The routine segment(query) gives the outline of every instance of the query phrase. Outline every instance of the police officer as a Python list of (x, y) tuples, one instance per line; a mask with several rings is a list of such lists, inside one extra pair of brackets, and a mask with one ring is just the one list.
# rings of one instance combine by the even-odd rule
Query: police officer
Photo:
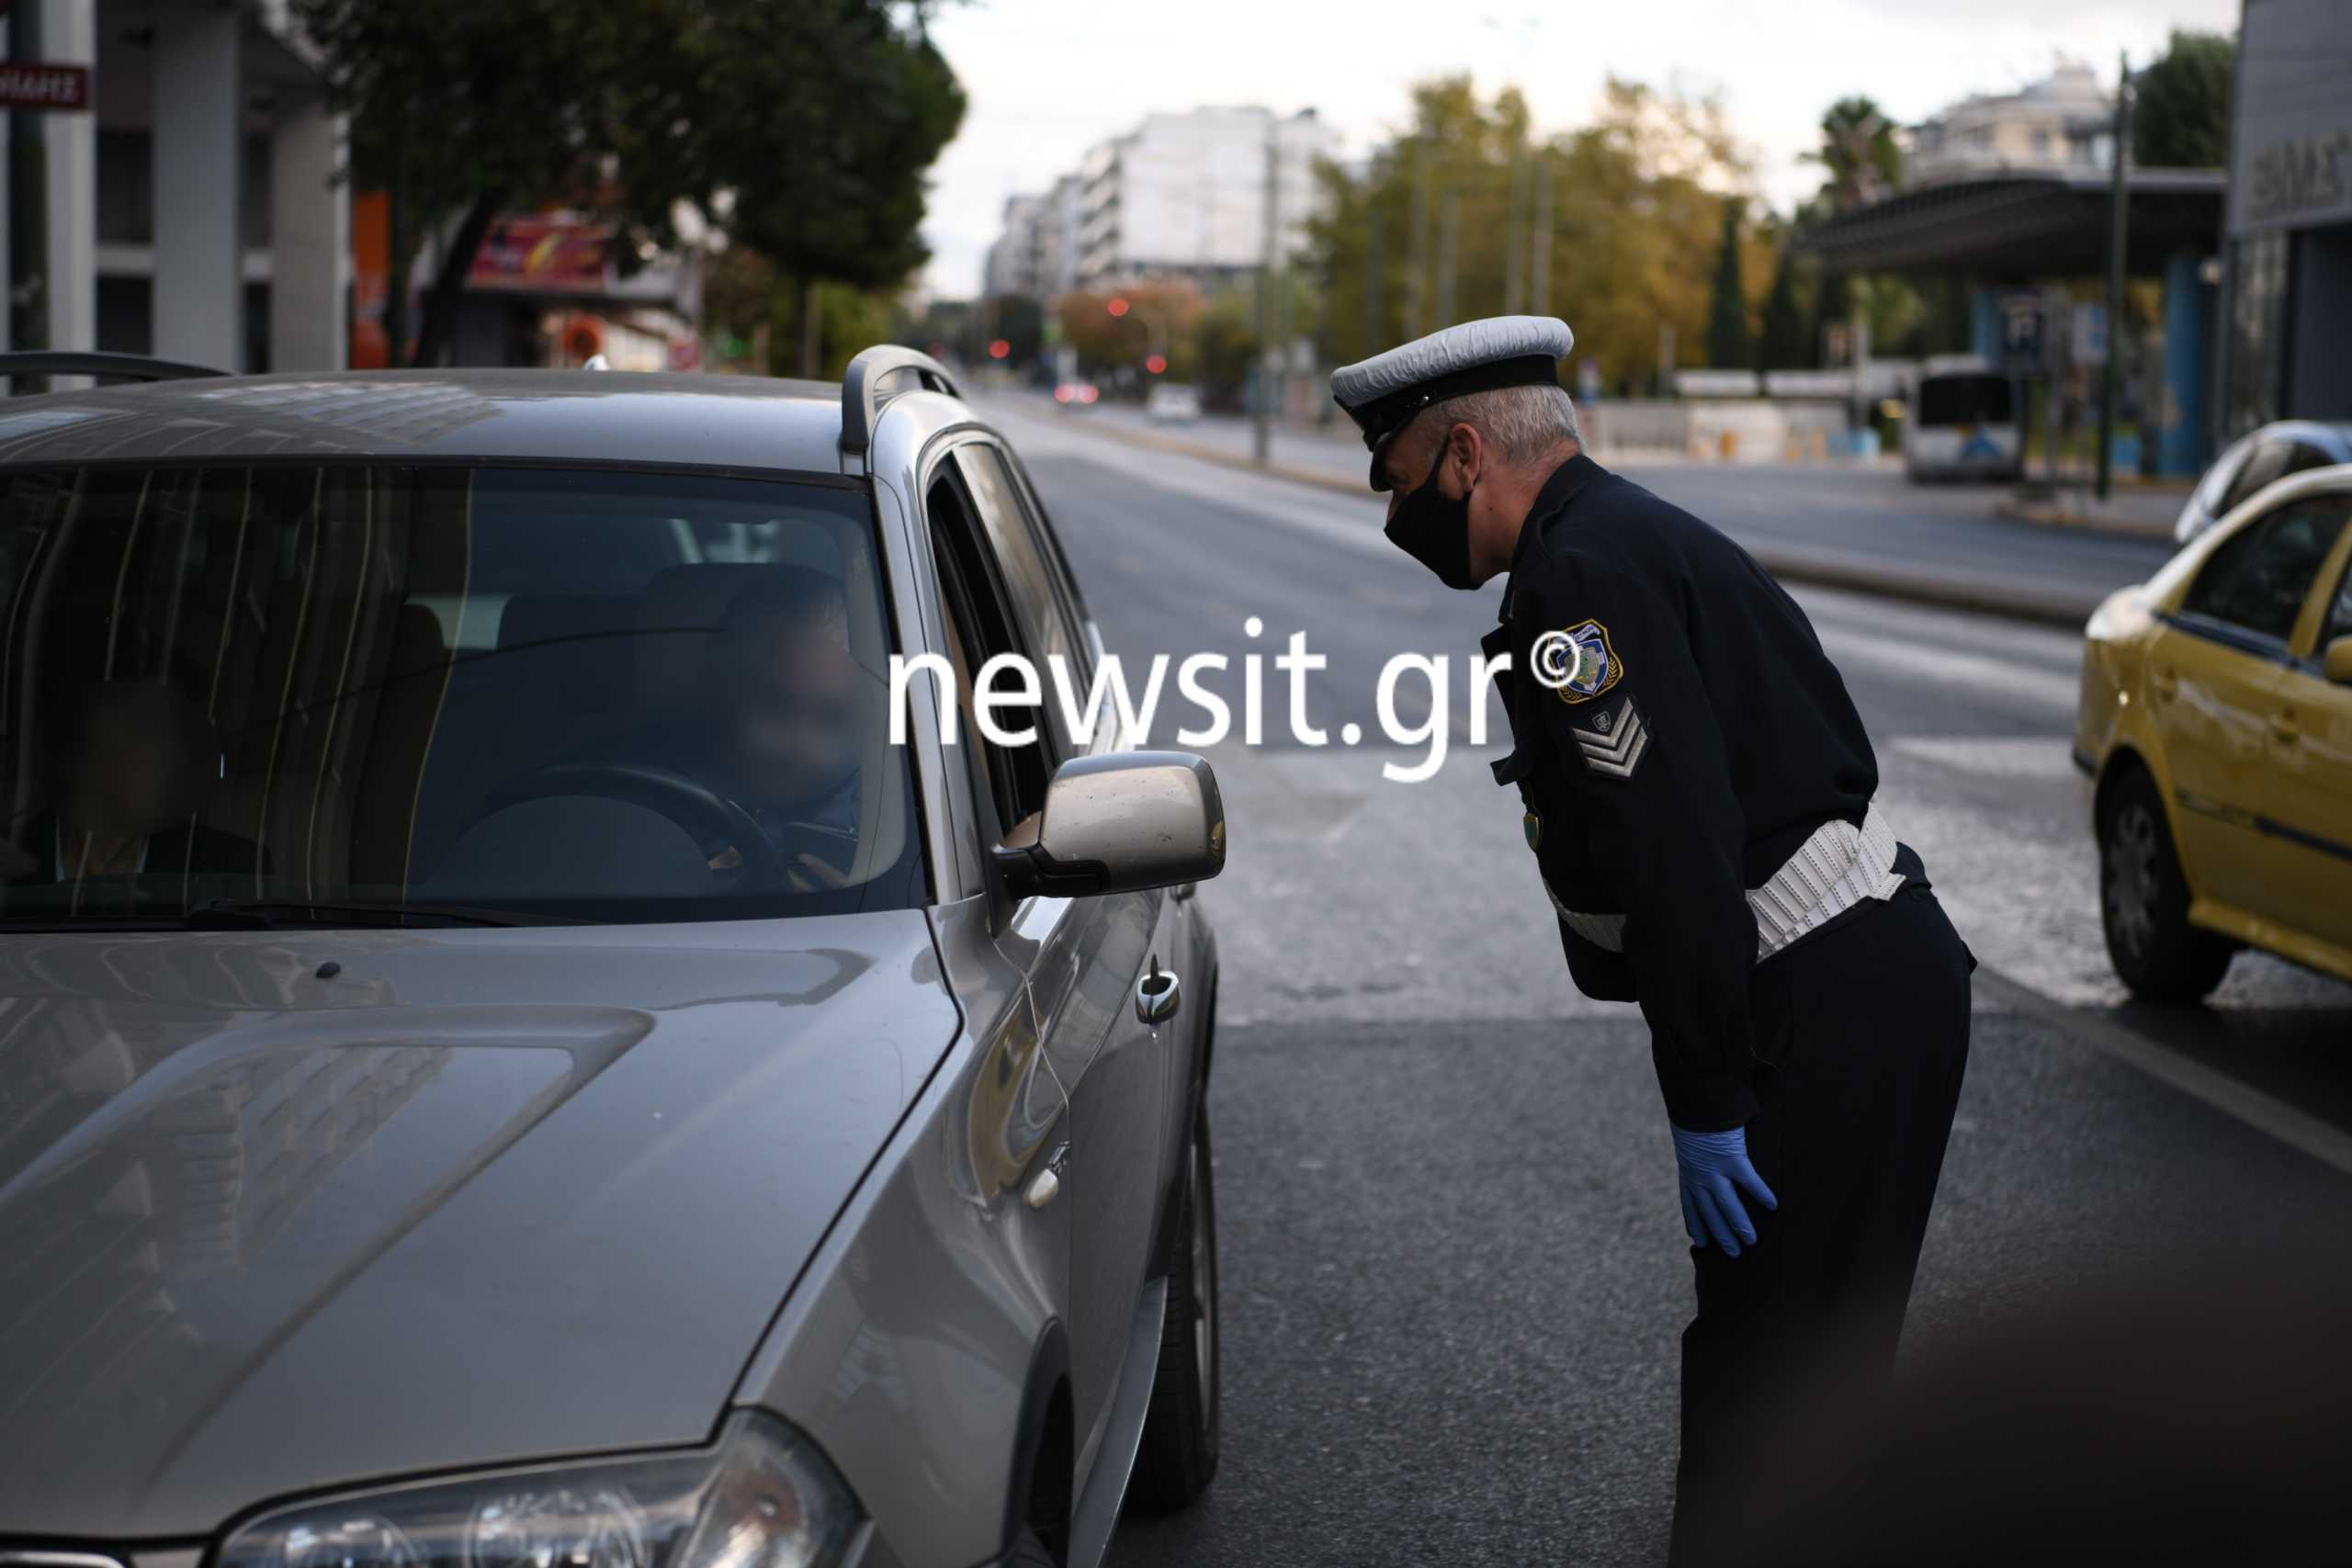
[(1371, 448), (1371, 488), (1391, 496), (1385, 536), (1449, 586), (1469, 591), (1507, 571), (1499, 624), (1484, 640), (1515, 742), (1494, 773), (1514, 787), (1574, 982), (1589, 997), (1638, 1002), (1649, 1027), (1694, 1267), (1698, 1312), (1683, 1335), (1681, 1450), (1672, 1555), (1679, 1563), (1716, 1558), (1734, 1498), (1799, 1437), (1807, 1399), (1882, 1382), (1892, 1363), (1966, 1060), (1973, 960), (1929, 891), (1923, 866), (1872, 804), (1878, 777), (1871, 748), (1841, 679), (1796, 603), (1730, 538), (1586, 457), (1556, 368), (1573, 339), (1560, 320), (1521, 316), (1456, 325), (1333, 373), (1332, 389)]

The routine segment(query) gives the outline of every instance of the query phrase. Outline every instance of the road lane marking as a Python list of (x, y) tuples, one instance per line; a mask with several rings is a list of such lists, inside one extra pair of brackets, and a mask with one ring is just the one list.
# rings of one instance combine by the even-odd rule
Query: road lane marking
[(1996, 694), (2052, 712), (2072, 715), (2078, 705), (2078, 678), (1979, 654), (1962, 653), (1839, 626), (1816, 626), (1824, 649), (1842, 667), (1847, 661), (1982, 694)]
[(2069, 780), (2076, 776), (2067, 739), (2047, 736), (2001, 737), (1979, 736), (1934, 737), (1906, 736), (1894, 738), (1886, 743), (1891, 751), (1958, 771), (1991, 777), (2046, 782)]
[(2027, 1012), (2070, 1036), (2348, 1175), (2352, 1175), (2352, 1134), (2273, 1096), (2109, 1021), (2071, 1010), (1982, 964), (1973, 982), (2001, 1010)]

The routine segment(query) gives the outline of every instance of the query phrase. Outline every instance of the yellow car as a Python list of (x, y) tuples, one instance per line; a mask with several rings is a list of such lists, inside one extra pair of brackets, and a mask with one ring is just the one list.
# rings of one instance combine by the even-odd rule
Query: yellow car
[(2309, 471), (2269, 485), (2187, 547), (2145, 583), (2110, 595), (2088, 624), (2075, 762), (2090, 778), (2106, 942), (2115, 971), (2133, 994), (2154, 1000), (2193, 1001), (2214, 988), (2239, 947), (2254, 946), (2352, 981), (2352, 464)]

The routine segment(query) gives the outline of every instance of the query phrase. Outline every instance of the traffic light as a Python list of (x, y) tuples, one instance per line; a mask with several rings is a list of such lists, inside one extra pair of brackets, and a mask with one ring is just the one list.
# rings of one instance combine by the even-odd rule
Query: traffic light
[(1130, 307), (1127, 299), (1123, 297), (1113, 297), (1107, 303), (1108, 313), (1114, 318), (1123, 318), (1128, 311)]
[(1002, 360), (1009, 357), (1011, 350), (1009, 340), (999, 338), (990, 341), (987, 352), (992, 359)]
[(1145, 367), (1150, 375), (1159, 375), (1164, 373), (1167, 368), (1168, 363), (1166, 356), (1160, 354), (1154, 353), (1146, 357)]

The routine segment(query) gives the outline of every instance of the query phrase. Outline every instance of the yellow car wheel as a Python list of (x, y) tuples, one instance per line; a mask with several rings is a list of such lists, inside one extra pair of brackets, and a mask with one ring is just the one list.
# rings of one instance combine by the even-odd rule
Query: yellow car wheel
[(2220, 983), (2235, 952), (2230, 941), (2189, 924), (2187, 916), (2191, 898), (2155, 785), (2147, 773), (2136, 769), (2111, 786), (2102, 808), (2099, 833), (2102, 922), (2107, 945), (2115, 973), (2136, 996), (2154, 1002), (2182, 1003), (2200, 1000)]

